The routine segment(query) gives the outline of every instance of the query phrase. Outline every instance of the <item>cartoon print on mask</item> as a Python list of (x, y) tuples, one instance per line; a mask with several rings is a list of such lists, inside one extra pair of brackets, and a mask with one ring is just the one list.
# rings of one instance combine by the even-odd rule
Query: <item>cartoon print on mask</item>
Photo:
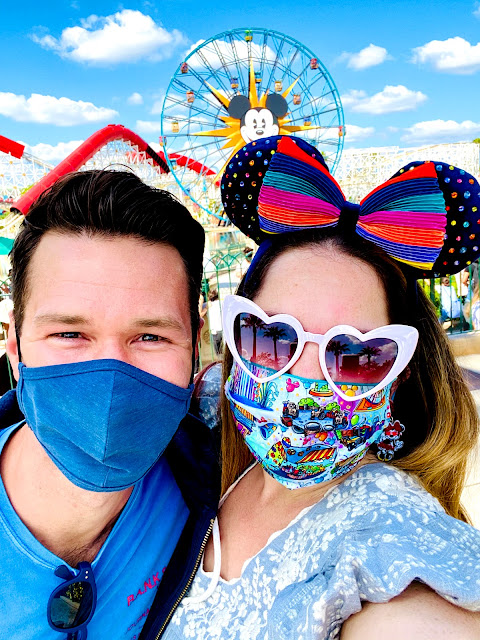
[(248, 97), (241, 95), (234, 96), (230, 102), (228, 108), (228, 112), (231, 117), (240, 120), (240, 132), (243, 139), (246, 143), (265, 137), (278, 135), (279, 131), (279, 126), (278, 119), (284, 117), (288, 110), (288, 105), (286, 100), (282, 95), (276, 94), (269, 94), (266, 98), (266, 102), (265, 107), (252, 106)]
[(396, 451), (403, 447), (403, 442), (400, 438), (406, 428), (397, 420), (394, 423), (389, 425), (384, 431), (381, 438), (377, 444), (377, 455), (378, 459), (384, 462), (388, 462), (392, 460)]
[[(291, 489), (330, 480), (346, 473), (356, 465), (366, 454), (370, 445), (376, 443), (380, 452), (397, 446), (400, 431), (397, 422), (392, 424), (390, 404), (390, 392), (392, 384), (366, 398), (344, 400), (324, 381), (318, 381), (285, 374), (268, 383), (257, 383), (235, 363), (225, 387), (235, 423), (253, 455), (266, 471), (285, 486)], [(368, 385), (360, 391), (368, 393)], [(385, 461), (391, 459), (385, 454)]]

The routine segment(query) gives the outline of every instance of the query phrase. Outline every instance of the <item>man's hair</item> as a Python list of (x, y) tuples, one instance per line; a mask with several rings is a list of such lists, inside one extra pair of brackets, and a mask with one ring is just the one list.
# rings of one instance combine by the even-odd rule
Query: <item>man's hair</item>
[(198, 307), (202, 276), (202, 265), (205, 235), (202, 226), (194, 220), (187, 209), (168, 192), (148, 186), (134, 174), (128, 171), (88, 170), (69, 174), (59, 179), (36, 200), (25, 219), (10, 254), (12, 263), (12, 294), (16, 327), (20, 336), (29, 289), (33, 281), (29, 272), (30, 261), (43, 235), (49, 231), (66, 234), (112, 237), (118, 236), (136, 238), (151, 243), (159, 243), (174, 247), (179, 253), (184, 263), (188, 285), (192, 335), (195, 336), (199, 324)]

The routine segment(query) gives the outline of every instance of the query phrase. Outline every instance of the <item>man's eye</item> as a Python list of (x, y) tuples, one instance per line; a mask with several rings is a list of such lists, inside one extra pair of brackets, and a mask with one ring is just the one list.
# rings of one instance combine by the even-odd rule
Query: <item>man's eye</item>
[(160, 336), (153, 334), (142, 334), (140, 337), (140, 341), (149, 342), (153, 342), (164, 341), (165, 339)]
[(52, 335), (55, 337), (57, 337), (66, 339), (70, 339), (79, 338), (81, 334), (79, 333), (81, 332), (62, 332), (58, 333)]

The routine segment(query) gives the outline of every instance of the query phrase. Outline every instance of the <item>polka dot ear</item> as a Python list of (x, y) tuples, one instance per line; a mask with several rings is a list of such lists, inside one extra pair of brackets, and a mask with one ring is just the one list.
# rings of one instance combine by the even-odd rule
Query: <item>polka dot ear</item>
[[(447, 220), (443, 247), (431, 271), (423, 272), (420, 277), (434, 277), (448, 275), (456, 273), (467, 267), (480, 257), (480, 186), (475, 178), (467, 172), (446, 163), (432, 161), (436, 170), (439, 185), (444, 197)], [(406, 171), (424, 163), (422, 162), (412, 162), (401, 169), (392, 178), (397, 177)]]
[[(260, 191), (266, 171), (268, 171), (270, 161), (276, 150), (279, 140), (284, 136), (273, 136), (271, 137), (261, 138), (246, 145), (233, 156), (228, 162), (221, 181), (221, 196), (225, 213), (235, 226), (258, 244), (271, 236), (260, 229), (257, 212), (258, 200)], [(320, 152), (300, 138), (291, 137), (302, 150), (308, 153), (328, 169)]]

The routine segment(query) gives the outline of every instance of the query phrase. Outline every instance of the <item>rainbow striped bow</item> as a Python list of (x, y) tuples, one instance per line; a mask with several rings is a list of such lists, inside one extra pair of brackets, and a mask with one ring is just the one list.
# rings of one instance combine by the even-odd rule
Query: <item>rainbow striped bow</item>
[(431, 270), (442, 248), (447, 221), (444, 196), (439, 186), (434, 163), (429, 162), (416, 167), (395, 178), (389, 180), (372, 191), (357, 205), (348, 202), (337, 182), (320, 163), (304, 151), (290, 138), (285, 136), (279, 141), (277, 149), (271, 160), (260, 190), (258, 211), (260, 228), (265, 233), (274, 234), (303, 229), (335, 226), (341, 221), (355, 225), (356, 233), (379, 246), (395, 259), (419, 269)]

